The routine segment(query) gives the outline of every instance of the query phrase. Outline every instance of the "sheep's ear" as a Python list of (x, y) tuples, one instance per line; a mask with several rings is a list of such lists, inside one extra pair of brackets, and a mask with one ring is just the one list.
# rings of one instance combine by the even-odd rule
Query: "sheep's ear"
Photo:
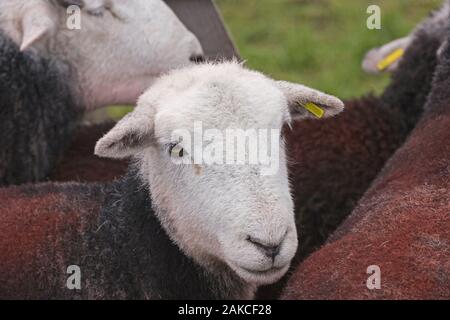
[(43, 38), (51, 36), (56, 29), (56, 25), (57, 17), (53, 7), (46, 1), (34, 1), (29, 5), (28, 5), (21, 14), (19, 25), (21, 26), (22, 36), (20, 50), (24, 51), (31, 47)]
[(343, 111), (344, 105), (340, 99), (311, 88), (298, 84), (282, 81), (276, 81), (278, 86), (286, 96), (288, 102), (291, 115), (293, 119), (316, 118), (331, 117)]
[(148, 147), (154, 142), (154, 122), (153, 118), (141, 113), (134, 111), (126, 116), (121, 120), (102, 138), (97, 143), (95, 149), (95, 154), (98, 156), (108, 158), (126, 158), (134, 155)]
[(444, 56), (448, 47), (448, 40), (445, 40), (441, 45), (438, 50), (437, 53), (438, 62), (440, 63), (444, 58)]
[(406, 38), (401, 38), (388, 43), (380, 47), (370, 50), (365, 56), (362, 63), (362, 67), (365, 72), (372, 74), (378, 74), (384, 72), (392, 72), (396, 70), (407, 48), (411, 42), (411, 37), (404, 37)]

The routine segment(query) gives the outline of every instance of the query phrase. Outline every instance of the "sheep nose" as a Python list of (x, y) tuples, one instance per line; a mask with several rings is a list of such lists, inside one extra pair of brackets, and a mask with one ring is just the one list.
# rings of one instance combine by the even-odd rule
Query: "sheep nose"
[(247, 240), (247, 241), (254, 245), (256, 247), (269, 258), (271, 258), (273, 262), (274, 261), (276, 257), (280, 252), (281, 247), (283, 240), (282, 240), (277, 244), (268, 244), (258, 239), (256, 239), (248, 235)]
[(190, 61), (196, 63), (200, 63), (205, 61), (205, 56), (200, 54), (195, 54), (190, 57)]

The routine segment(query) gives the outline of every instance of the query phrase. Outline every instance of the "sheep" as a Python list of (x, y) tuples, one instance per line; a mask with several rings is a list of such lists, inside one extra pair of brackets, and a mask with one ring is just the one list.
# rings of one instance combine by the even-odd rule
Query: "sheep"
[[(445, 46), (446, 33), (442, 31), (448, 26), (448, 22), (450, 18), (450, 0), (445, 0), (441, 8), (435, 11), (408, 36), (392, 41), (378, 48), (373, 49), (368, 52), (364, 58), (362, 64), (362, 69), (368, 73), (375, 74), (383, 72), (392, 72), (397, 69), (402, 58), (403, 53), (407, 50), (414, 38), (415, 33), (419, 30), (426, 29), (428, 33), (435, 33), (442, 40), (442, 44), (437, 53), (438, 55)], [(390, 60), (392, 56), (392, 61), (386, 61), (386, 59)]]
[(450, 139), (450, 95), (448, 89), (450, 85), (450, 46), (442, 51), (441, 60), (435, 74), (430, 95), (425, 106), (424, 115), (405, 143), (389, 161), (351, 215), (332, 236), (326, 245), (303, 262), (294, 273), (283, 295), (284, 299), (441, 299), (446, 300), (450, 299), (450, 197), (448, 191), (450, 187), (450, 147), (448, 143)]
[[(250, 71), (237, 62), (195, 65), (172, 71), (158, 79), (140, 98), (134, 111), (115, 125), (95, 146), (97, 156), (116, 158), (133, 157), (126, 177), (108, 184), (48, 183), (0, 189), (1, 204), (0, 225), (0, 298), (43, 299), (110, 299), (114, 298), (141, 299), (210, 299), (253, 298), (257, 286), (274, 282), (284, 275), (297, 248), (297, 237), (281, 128), (284, 123), (297, 119), (314, 117), (306, 108), (311, 102), (323, 110), (325, 117), (334, 116), (345, 108), (339, 99), (301, 85), (271, 79), (258, 72)], [(67, 290), (68, 266), (78, 266), (83, 281), (81, 290)], [(270, 150), (270, 161), (250, 161), (253, 148), (251, 131), (259, 137), (256, 154), (261, 155)], [(240, 135), (229, 135), (228, 130), (242, 130), (245, 139), (240, 148), (234, 142)], [(230, 153), (233, 159), (243, 154), (246, 162), (228, 162)], [(198, 142), (198, 124), (206, 130)], [(222, 133), (226, 131), (226, 145), (223, 149)], [(211, 163), (207, 155), (218, 156)], [(219, 162), (226, 155), (227, 163)]]
[[(347, 110), (335, 118), (321, 121), (300, 121), (284, 129), (289, 161), (289, 171), (295, 207), (296, 222), (299, 233), (299, 248), (293, 263), (293, 268), (308, 255), (321, 246), (328, 237), (351, 212), (389, 158), (403, 142), (414, 127), (421, 114), (431, 85), (431, 81), (437, 61), (436, 51), (443, 44), (442, 30), (426, 28), (417, 28), (412, 45), (408, 48), (398, 70), (393, 75), (392, 81), (380, 98), (371, 96), (344, 102)], [(124, 164), (110, 163), (89, 158), (92, 148), (86, 149), (84, 155), (78, 153), (88, 137), (90, 145), (94, 146), (94, 139), (99, 136), (91, 129), (92, 135), (82, 135), (58, 170), (50, 178), (59, 181), (68, 181), (73, 178), (82, 181), (104, 181), (120, 175)], [(278, 297), (288, 277), (269, 287), (260, 288), (257, 297), (263, 299), (273, 299)], [(87, 161), (81, 166), (70, 160), (77, 155)], [(77, 174), (64, 176), (65, 172)]]
[[(178, 19), (165, 3), (160, 0), (136, 0), (131, 4), (121, 1), (41, 0), (2, 0), (0, 4), (0, 127), (3, 133), (0, 139), (0, 185), (17, 184), (42, 180), (47, 176), (69, 142), (72, 133), (84, 111), (115, 104), (134, 104), (140, 93), (153, 82), (157, 75), (199, 59), (204, 52), (198, 40)], [(81, 29), (70, 30), (66, 25), (67, 7), (70, 3), (82, 5), (81, 16)]]
[[(319, 248), (353, 210), (358, 202), (392, 154), (400, 147), (416, 124), (422, 113), (430, 88), (438, 57), (435, 53), (444, 40), (441, 35), (444, 30), (430, 32), (428, 28), (418, 28), (412, 43), (406, 52), (397, 71), (393, 73), (391, 82), (379, 98), (370, 96), (365, 98), (345, 102), (346, 111), (330, 121), (312, 122), (306, 121), (292, 124), (292, 130), (288, 128), (285, 135), (288, 157), (292, 160), (288, 170), (292, 186), (297, 228), (299, 232), (299, 248), (292, 264), (292, 271), (306, 257)], [(274, 285), (261, 288), (258, 297), (262, 299), (273, 299), (278, 297), (290, 273), (284, 279)]]
[[(414, 35), (415, 43), (407, 51), (402, 66), (381, 98), (369, 97), (346, 102), (346, 112), (331, 121), (313, 122), (299, 122), (286, 130), (287, 148), (292, 162), (288, 169), (293, 183), (293, 189), (297, 226), (300, 231), (299, 249), (294, 262), (294, 266), (319, 247), (351, 211), (387, 160), (401, 144), (415, 124), (422, 111), (422, 107), (429, 91), (430, 85), (436, 62), (436, 51), (442, 44), (442, 31), (437, 28), (418, 28)], [(70, 155), (52, 179), (63, 181), (75, 178), (84, 181), (102, 181), (121, 174), (123, 164), (94, 161), (82, 168), (70, 160), (80, 149), (74, 148)], [(288, 277), (273, 286), (260, 290), (258, 298), (276, 298)], [(85, 155), (78, 155), (87, 160), (91, 149), (85, 149)], [(76, 175), (64, 176), (64, 172), (76, 172)], [(86, 134), (80, 141), (86, 141)], [(102, 174), (109, 167), (108, 174)], [(93, 141), (94, 134), (88, 139)]]
[[(392, 81), (379, 98), (368, 97), (348, 102), (346, 112), (331, 121), (295, 123), (292, 130), (288, 130), (286, 135), (289, 157), (294, 160), (290, 169), (293, 185), (296, 205), (301, 208), (300, 217), (304, 220), (300, 223), (305, 236), (303, 244), (305, 249), (304, 256), (323, 242), (326, 238), (350, 212), (388, 159), (404, 141), (415, 126), (423, 111), (423, 106), (429, 93), (433, 76), (437, 61), (436, 50), (441, 44), (441, 40), (425, 32), (418, 34), (404, 57), (397, 72), (393, 74)], [(307, 151), (317, 150), (316, 154)], [(307, 245), (311, 240), (313, 245)]]
[[(372, 96), (346, 101), (348, 108), (346, 114), (342, 115), (341, 125), (338, 125), (339, 121), (333, 121), (334, 129), (327, 128), (328, 133), (321, 133), (322, 127), (329, 127), (325, 123), (319, 122), (313, 122), (308, 130), (300, 129), (307, 124), (302, 122), (299, 126), (300, 133), (292, 138), (292, 143), (309, 141), (315, 143), (338, 134), (331, 131), (342, 132), (343, 128), (358, 126), (360, 131), (353, 133), (359, 135), (364, 134), (364, 126), (360, 125), (360, 121), (368, 120), (373, 115), (361, 110), (374, 108), (378, 105), (396, 106), (399, 102), (405, 107), (417, 97), (417, 101), (411, 109), (415, 111), (406, 113), (401, 111), (402, 117), (411, 117), (409, 124), (405, 130), (411, 130), (420, 114), (423, 103), (430, 87), (420, 88), (420, 77), (426, 73), (428, 78), (423, 79), (426, 83), (432, 73), (436, 59), (427, 53), (425, 47), (420, 46), (416, 56), (418, 60), (431, 59), (417, 66), (415, 62), (411, 61), (407, 68), (418, 73), (417, 77), (412, 72), (404, 78), (399, 76), (386, 92), (385, 97), (380, 99)], [(112, 127), (114, 123), (96, 125), (82, 126), (75, 137), (73, 143), (61, 161), (50, 174), (49, 179), (53, 181), (110, 181), (115, 177), (121, 176), (125, 171), (126, 163), (108, 159), (99, 159), (92, 156), (92, 149), (101, 133)], [(422, 38), (428, 35), (439, 42), (438, 48), (433, 42), (433, 48), (438, 54), (445, 44), (445, 32), (448, 23), (449, 9), (449, 1), (445, 1), (441, 9), (435, 12), (423, 22), (407, 37), (396, 40), (378, 49), (375, 49), (368, 53), (363, 63), (363, 68), (370, 73), (379, 72), (375, 65), (389, 53), (400, 47), (406, 51), (417, 46), (411, 44), (415, 38)], [(337, 191), (342, 188), (351, 196), (341, 197), (341, 205), (353, 207), (355, 202), (363, 193), (367, 189), (368, 185), (392, 152), (396, 149), (403, 138), (397, 139), (393, 136), (393, 140), (383, 154), (370, 154), (379, 158), (370, 165), (373, 170), (360, 171), (360, 175), (368, 175), (359, 182), (350, 182), (354, 187), (350, 190), (350, 185), (337, 187)], [(319, 154), (317, 159), (311, 159), (311, 165), (324, 158), (324, 151), (328, 148), (325, 144), (323, 148), (314, 148)], [(383, 143), (377, 140), (382, 136), (375, 133), (372, 137), (365, 136), (365, 141), (377, 139), (371, 142), (376, 150), (376, 143)], [(378, 126), (385, 127), (384, 123), (391, 120), (385, 118), (385, 113), (376, 115), (374, 119), (380, 119)], [(392, 72), (396, 71), (401, 60), (400, 59), (389, 66), (386, 70)], [(417, 86), (411, 86), (409, 90), (403, 84), (416, 78)], [(301, 151), (293, 153), (294, 161), (303, 161)], [(309, 173), (312, 188), (316, 188), (313, 182), (317, 180), (317, 176)], [(336, 175), (335, 170), (331, 170), (323, 176)], [(356, 148), (354, 154), (361, 154), (361, 148)], [(309, 137), (311, 134), (315, 136), (305, 139), (296, 140), (301, 137)], [(298, 203), (300, 212), (303, 203)], [(347, 177), (346, 172), (342, 171), (343, 177)], [(342, 179), (336, 176), (336, 183)], [(343, 164), (339, 159), (332, 159)], [(342, 221), (339, 214), (337, 221)], [(300, 169), (303, 174), (308, 171)], [(73, 161), (73, 157), (77, 157), (77, 161)], [(382, 138), (386, 139), (389, 133)], [(407, 95), (411, 98), (407, 101)], [(400, 136), (406, 136), (403, 132)], [(308, 150), (312, 148), (302, 147)], [(348, 149), (346, 153), (353, 151)], [(320, 213), (314, 215), (320, 217)], [(352, 155), (348, 154), (350, 160)], [(330, 234), (326, 232), (323, 236)], [(312, 156), (308, 151), (307, 155)], [(349, 214), (349, 210), (344, 210)], [(336, 222), (331, 225), (336, 226)]]

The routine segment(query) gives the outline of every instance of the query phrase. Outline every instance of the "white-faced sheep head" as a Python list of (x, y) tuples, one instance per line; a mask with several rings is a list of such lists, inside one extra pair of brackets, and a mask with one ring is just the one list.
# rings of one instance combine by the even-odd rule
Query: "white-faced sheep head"
[[(186, 254), (205, 266), (217, 265), (217, 261), (225, 263), (244, 280), (253, 285), (272, 283), (280, 278), (287, 270), (297, 248), (297, 235), (294, 221), (293, 204), (290, 194), (283, 140), (280, 131), (285, 123), (298, 118), (315, 117), (300, 105), (313, 102), (325, 112), (324, 116), (333, 116), (343, 110), (343, 104), (339, 99), (301, 85), (275, 81), (257, 72), (251, 71), (234, 62), (197, 65), (173, 71), (159, 79), (147, 92), (142, 95), (135, 110), (121, 121), (97, 143), (95, 153), (100, 156), (115, 158), (134, 157), (139, 165), (142, 178), (148, 183), (157, 215), (168, 234)], [(270, 134), (259, 139), (258, 150), (270, 150), (280, 168), (268, 174), (263, 174), (265, 164), (250, 161), (251, 135), (253, 129), (257, 134), (267, 132), (275, 133), (268, 142)], [(226, 130), (243, 130), (247, 134), (242, 152), (245, 156), (245, 163), (220, 162), (220, 158), (239, 153), (237, 143), (229, 143)], [(198, 151), (204, 156), (210, 152), (218, 154), (217, 162), (197, 162)], [(199, 122), (204, 134), (196, 136)], [(279, 150), (272, 148), (273, 144), (279, 145)], [(214, 151), (209, 147), (215, 145)]]
[(450, 11), (450, 0), (445, 0), (441, 8), (435, 11), (424, 21), (420, 24), (406, 37), (394, 40), (384, 45), (370, 50), (363, 59), (362, 63), (362, 67), (365, 72), (373, 74), (378, 74), (384, 72), (395, 72), (398, 68), (404, 54), (417, 39), (415, 38), (420, 34), (425, 35), (439, 40), (441, 45), (437, 52), (438, 59), (440, 59), (441, 54), (446, 46), (447, 38), (447, 32), (449, 23)]
[[(108, 0), (2, 0), (0, 4), (0, 28), (18, 44), (22, 51), (33, 49), (44, 55), (54, 55), (70, 63), (77, 74), (79, 81), (79, 88), (88, 108), (92, 108), (112, 104), (135, 104), (138, 97), (151, 83), (155, 77), (174, 68), (185, 65), (202, 56), (203, 52), (198, 40), (182, 23), (166, 4), (160, 0), (136, 0), (132, 1)], [(69, 28), (67, 22), (77, 14), (79, 15), (80, 29)]]

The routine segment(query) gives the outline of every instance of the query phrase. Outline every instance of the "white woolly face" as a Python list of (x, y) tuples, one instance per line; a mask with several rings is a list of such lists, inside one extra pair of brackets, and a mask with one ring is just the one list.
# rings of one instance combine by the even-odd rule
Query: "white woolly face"
[[(161, 0), (135, 0), (131, 1), (115, 0), (52, 0), (14, 1), (8, 8), (7, 3), (12, 1), (6, 0), (6, 4), (0, 5), (19, 21), (4, 26), (12, 37), (21, 45), (22, 51), (32, 48), (48, 54), (57, 55), (70, 62), (77, 72), (82, 93), (89, 109), (112, 104), (135, 104), (139, 95), (150, 85), (157, 76), (174, 68), (189, 64), (191, 60), (201, 57), (203, 52), (198, 40), (182, 23), (166, 4)], [(75, 6), (68, 10), (61, 3), (65, 4), (78, 3), (82, 6), (78, 13)], [(14, 26), (22, 24), (23, 27), (16, 31)], [(78, 24), (80, 28), (69, 30), (68, 25), (72, 28)]]
[(181, 130), (194, 134), (194, 123), (201, 121), (205, 129), (214, 129), (217, 134), (229, 128), (254, 129), (269, 129), (279, 133), (283, 124), (295, 117), (307, 117), (307, 112), (292, 106), (292, 102), (302, 102), (306, 100), (319, 104), (324, 108), (326, 117), (342, 110), (343, 106), (338, 99), (299, 85), (276, 82), (259, 73), (249, 71), (234, 62), (216, 65), (202, 65), (175, 71), (157, 81), (152, 88), (141, 97), (135, 110), (99, 141), (96, 147), (96, 155), (111, 157), (123, 157), (132, 155), (139, 160), (142, 177), (149, 183), (151, 195), (160, 220), (170, 236), (184, 252), (201, 264), (207, 266), (219, 260), (227, 265), (248, 283), (259, 285), (275, 282), (286, 272), (297, 249), (297, 235), (294, 220), (293, 203), (290, 195), (284, 146), (279, 134), (275, 138), (281, 145), (276, 155), (279, 168), (274, 174), (261, 175), (261, 164), (206, 164), (178, 163), (177, 158), (193, 158), (188, 143), (197, 144), (198, 140), (187, 141), (174, 138), (174, 132)]

